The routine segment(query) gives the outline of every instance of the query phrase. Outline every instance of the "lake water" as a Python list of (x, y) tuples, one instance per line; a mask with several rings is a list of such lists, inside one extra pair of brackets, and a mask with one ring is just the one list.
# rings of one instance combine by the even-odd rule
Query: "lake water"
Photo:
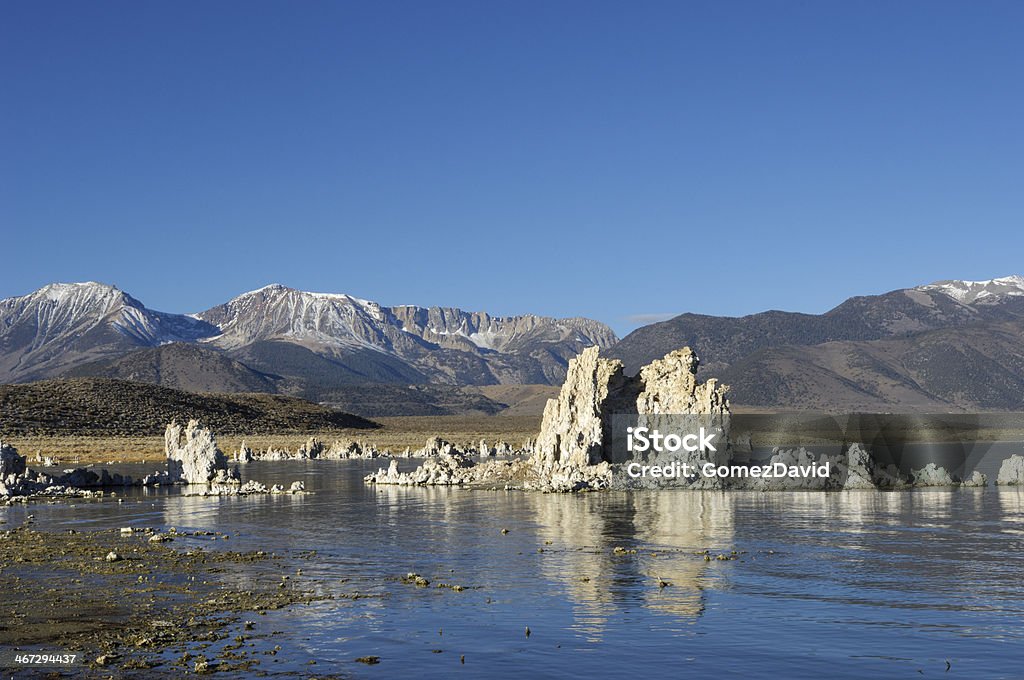
[[(246, 477), (268, 482), (305, 480), (310, 495), (191, 499), (173, 491), (133, 492), (122, 505), (112, 501), (45, 504), (0, 509), (9, 529), (33, 512), (37, 530), (96, 529), (136, 525), (218, 530), (232, 535), (212, 547), (276, 551), (293, 556), (276, 566), (324, 592), (379, 594), (383, 598), (325, 601), (259, 616), (257, 633), (274, 630), (282, 652), (260, 667), (272, 675), (332, 673), (353, 678), (441, 677), (492, 678), (700, 677), (857, 678), (871, 677), (1020, 678), (1024, 670), (1024, 489), (1004, 488), (836, 493), (781, 493), (657, 491), (564, 495), (437, 488), (370, 487), (360, 481), (379, 461), (254, 463), (242, 469)], [(432, 580), (431, 588), (416, 588), (394, 580), (412, 570)], [(738, 552), (737, 560), (704, 560), (704, 549), (713, 557)], [(364, 666), (355, 657), (379, 655), (379, 665)], [(432, 586), (439, 582), (463, 585), (462, 593)], [(298, 552), (316, 550), (316, 559), (299, 560)]]

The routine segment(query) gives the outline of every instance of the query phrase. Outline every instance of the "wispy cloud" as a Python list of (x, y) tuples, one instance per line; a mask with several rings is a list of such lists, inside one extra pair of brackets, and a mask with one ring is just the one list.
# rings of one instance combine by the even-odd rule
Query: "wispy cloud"
[(643, 324), (652, 323), (663, 321), (673, 318), (679, 315), (679, 313), (674, 312), (672, 313), (640, 313), (627, 316), (626, 320), (635, 323), (639, 323)]

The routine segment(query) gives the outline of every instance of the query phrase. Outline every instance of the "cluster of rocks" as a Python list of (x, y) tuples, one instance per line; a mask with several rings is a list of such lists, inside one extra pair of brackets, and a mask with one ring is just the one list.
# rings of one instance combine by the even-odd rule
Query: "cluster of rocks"
[[(305, 490), (301, 481), (294, 482), (287, 491), (282, 485), (267, 486), (253, 479), (242, 485), (238, 465), (230, 469), (226, 457), (217, 445), (213, 433), (191, 419), (184, 430), (174, 421), (165, 430), (165, 451), (168, 463), (167, 482), (203, 486), (200, 490), (188, 495), (217, 496), (227, 496), (262, 494), (299, 493)], [(315, 444), (319, 445), (318, 440), (311, 439)], [(247, 450), (243, 443), (242, 449)]]
[(190, 492), (185, 495), (212, 496), (239, 496), (269, 494), (275, 495), (284, 494), (294, 494), (306, 492), (304, 482), (298, 481), (294, 482), (287, 488), (280, 484), (275, 484), (269, 487), (264, 484), (254, 480), (250, 480), (244, 484), (231, 484), (215, 483), (202, 488), (196, 492)]
[(1013, 455), (1003, 461), (997, 476), (997, 484), (1004, 485), (1024, 485), (1024, 456), (1020, 455)]
[(115, 474), (111, 475), (105, 470), (101, 470), (99, 474), (85, 468), (81, 468), (65, 471), (63, 475), (54, 476), (27, 467), (26, 457), (20, 455), (15, 447), (0, 441), (0, 501), (6, 503), (22, 501), (34, 497), (92, 497), (102, 495), (102, 491), (92, 490), (96, 487), (108, 487), (129, 485), (134, 483), (131, 478)]
[(429, 438), (423, 448), (415, 450), (408, 448), (399, 453), (394, 453), (389, 449), (380, 449), (375, 444), (355, 441), (335, 441), (329, 446), (316, 437), (311, 437), (293, 453), (288, 450), (271, 446), (262, 452), (254, 451), (243, 442), (239, 449), (233, 456), (232, 461), (239, 463), (259, 461), (312, 460), (348, 460), (390, 458), (433, 458), (443, 454), (456, 453), (468, 455), (476, 455), (482, 458), (520, 455), (531, 450), (532, 443), (528, 442), (523, 448), (517, 449), (507, 442), (499, 441), (492, 447), (482, 439), (477, 447), (465, 447), (450, 443), (439, 437)]
[(726, 389), (713, 379), (701, 384), (696, 377), (698, 359), (689, 348), (673, 352), (643, 368), (636, 377), (626, 377), (620, 360), (601, 358), (597, 347), (590, 347), (570, 361), (566, 379), (557, 398), (549, 400), (545, 408), (540, 431), (526, 460), (475, 462), (467, 457), (453, 455), (428, 461), (412, 472), (400, 473), (396, 464), (367, 476), (367, 483), (387, 484), (484, 485), (557, 492), (606, 489), (612, 486), (612, 417), (628, 413), (646, 419), (661, 414), (699, 414), (724, 418), (729, 412)]
[(191, 419), (183, 429), (177, 422), (170, 423), (165, 431), (166, 470), (136, 480), (129, 476), (108, 472), (105, 468), (97, 471), (87, 468), (68, 469), (60, 477), (27, 468), (26, 458), (20, 455), (14, 447), (0, 441), (0, 499), (7, 501), (28, 499), (34, 497), (82, 497), (102, 495), (98, 489), (133, 486), (192, 485), (204, 486), (202, 495), (245, 495), (259, 493), (298, 493), (304, 491), (303, 482), (295, 482), (287, 489), (280, 485), (266, 486), (258, 482), (251, 481), (243, 485), (238, 467), (229, 467), (227, 458), (218, 447), (213, 433)]
[(778, 448), (773, 449), (771, 458), (763, 464), (771, 466), (778, 464), (788, 467), (829, 466), (830, 474), (824, 477), (814, 476), (783, 477), (770, 479), (750, 477), (736, 478), (729, 484), (729, 488), (764, 491), (775, 490), (871, 490), (875, 489), (892, 490), (927, 487), (986, 486), (988, 481), (985, 475), (976, 471), (968, 478), (963, 480), (935, 463), (930, 463), (919, 469), (911, 469), (907, 475), (894, 465), (878, 463), (863, 444), (855, 443), (847, 446), (843, 452), (834, 454), (816, 453), (803, 447), (790, 449)]
[[(621, 473), (626, 460), (617, 460), (613, 442), (613, 418), (625, 415), (638, 424), (656, 428), (659, 422), (686, 414), (721, 427), (723, 445), (714, 450), (672, 456), (675, 461), (691, 463), (697, 468), (704, 464), (750, 466), (751, 447), (748, 435), (734, 447), (729, 440), (727, 388), (713, 379), (701, 383), (697, 378), (698, 357), (687, 347), (644, 366), (636, 377), (625, 376), (620, 361), (600, 357), (597, 348), (589, 348), (569, 362), (567, 377), (557, 397), (547, 402), (540, 431), (526, 459), (503, 461), (474, 460), (470, 454), (437, 439), (419, 454), (430, 458), (417, 468), (402, 473), (397, 462), (365, 477), (366, 483), (406, 485), (461, 485), (512, 488), (558, 492), (663, 486), (657, 481), (636, 482)], [(933, 462), (905, 473), (894, 465), (878, 463), (863, 444), (852, 443), (833, 455), (816, 453), (804, 448), (774, 448), (767, 465), (805, 466), (828, 464), (828, 476), (765, 477), (736, 475), (723, 477), (695, 475), (676, 484), (689, 488), (728, 488), (754, 490), (838, 490), (968, 486), (985, 486), (989, 481), (977, 470), (964, 480)], [(1003, 463), (997, 484), (1024, 484), (1024, 456), (1014, 456)]]

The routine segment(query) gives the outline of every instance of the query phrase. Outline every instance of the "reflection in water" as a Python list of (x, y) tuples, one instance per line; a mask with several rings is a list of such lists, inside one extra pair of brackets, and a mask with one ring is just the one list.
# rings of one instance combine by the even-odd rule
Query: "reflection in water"
[[(377, 462), (255, 463), (246, 473), (269, 484), (302, 479), (313, 494), (235, 498), (190, 498), (164, 490), (127, 496), (124, 503), (86, 502), (0, 509), (0, 518), (15, 527), (32, 511), (37, 528), (58, 530), (153, 526), (221, 531), (232, 536), (228, 541), (199, 537), (177, 539), (173, 547), (277, 552), (279, 558), (224, 573), (237, 582), (291, 573), (289, 583), (339, 597), (313, 605), (269, 613), (265, 620), (284, 650), (272, 669), (306, 671), (305, 662), (314, 658), (357, 676), (365, 671), (350, 660), (368, 654), (380, 655), (386, 676), (446, 677), (466, 653), (468, 671), (493, 677), (602, 677), (642, 669), (652, 678), (722, 674), (722, 658), (738, 677), (772, 674), (795, 678), (944, 674), (946, 658), (971, 677), (1001, 677), (1024, 645), (1024, 608), (1020, 596), (1024, 554), (1024, 488), (942, 489), (905, 492), (794, 492), (648, 491), (567, 495), (437, 488), (366, 487), (360, 479)], [(403, 585), (397, 579), (412, 570), (432, 580), (429, 589)], [(739, 559), (718, 561), (713, 556), (734, 551)], [(435, 587), (440, 583), (461, 584), (463, 592)], [(340, 597), (356, 592), (374, 597), (355, 600)]]

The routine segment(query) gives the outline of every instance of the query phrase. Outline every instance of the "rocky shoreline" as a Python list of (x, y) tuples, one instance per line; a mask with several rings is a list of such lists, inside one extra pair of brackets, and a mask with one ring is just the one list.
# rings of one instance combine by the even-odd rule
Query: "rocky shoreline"
[[(751, 465), (749, 448), (729, 443), (728, 425), (730, 412), (726, 386), (720, 386), (714, 378), (702, 383), (697, 379), (698, 357), (687, 347), (644, 366), (636, 377), (625, 377), (621, 361), (599, 357), (598, 348), (589, 348), (569, 362), (567, 377), (557, 398), (549, 400), (535, 444), (516, 461), (479, 461), (461, 450), (445, 450), (410, 472), (400, 472), (396, 461), (364, 478), (367, 484), (414, 486), (461, 486), (566, 492), (648, 488), (723, 489), (767, 491), (786, 490), (896, 490), (927, 487), (987, 486), (988, 478), (976, 470), (965, 480), (933, 462), (905, 472), (890, 462), (878, 460), (868, 446), (859, 442), (844, 442), (842, 450), (832, 454), (814, 452), (804, 447), (776, 447), (764, 465)], [(673, 463), (687, 463), (697, 469), (709, 464), (714, 468), (736, 468), (739, 473), (755, 468), (824, 466), (831, 473), (823, 477), (769, 477), (741, 475), (735, 478), (709, 477), (693, 474), (671, 482), (632, 479), (626, 472), (628, 462), (613, 450), (613, 420), (625, 416), (642, 425), (666, 422), (681, 415), (695, 417), (720, 429), (725, 445), (710, 452), (693, 452), (672, 458)], [(1024, 456), (1014, 455), (1003, 461), (995, 483), (1002, 485), (1024, 485)], [(668, 462), (655, 459), (643, 461), (651, 464)]]
[[(357, 460), (390, 459), (390, 465), (364, 477), (368, 484), (415, 486), (463, 486), (565, 492), (650, 488), (772, 490), (893, 490), (924, 487), (987, 486), (989, 479), (975, 470), (965, 480), (934, 462), (910, 470), (881, 459), (864, 442), (849, 441), (826, 454), (803, 447), (775, 447), (768, 459), (752, 463), (748, 432), (730, 441), (728, 388), (711, 379), (702, 382), (697, 379), (698, 357), (687, 347), (645, 365), (635, 377), (625, 376), (621, 361), (601, 357), (594, 346), (570, 360), (565, 381), (557, 397), (548, 401), (538, 435), (517, 448), (503, 441), (458, 446), (435, 435), (422, 448), (394, 453), (370, 443), (340, 440), (329, 444), (313, 436), (293, 452), (271, 446), (256, 452), (243, 442), (230, 459), (218, 448), (214, 434), (193, 419), (184, 428), (174, 421), (167, 426), (164, 439), (166, 469), (138, 479), (80, 467), (55, 477), (29, 468), (14, 448), (0, 442), (0, 504), (43, 498), (103, 496), (104, 489), (133, 486), (190, 485), (189, 495), (214, 496), (305, 492), (302, 482), (268, 486), (253, 479), (243, 484), (238, 466), (255, 461)], [(629, 463), (639, 461), (652, 467), (669, 461), (655, 457), (626, 458), (613, 446), (616, 419), (624, 418), (651, 428), (679, 417), (696, 417), (722, 434), (720, 448), (674, 456), (669, 462), (713, 469), (765, 467), (825, 466), (831, 474), (817, 477), (708, 476), (691, 473), (670, 483), (632, 478), (625, 472)], [(1024, 456), (1014, 455), (1002, 462), (996, 484), (1024, 484)], [(415, 470), (400, 472), (399, 459), (426, 459)]]
[[(10, 649), (58, 649), (82, 654), (74, 673), (87, 669), (102, 677), (135, 673), (145, 678), (153, 668), (172, 673), (224, 671), (256, 672), (264, 656), (255, 634), (241, 634), (232, 641), (226, 631), (247, 611), (255, 618), (268, 611), (325, 598), (312, 588), (282, 580), (283, 556), (261, 551), (239, 552), (203, 549), (200, 540), (225, 540), (228, 536), (211, 531), (181, 532), (173, 528), (128, 528), (111, 531), (49, 533), (24, 526), (0, 532), (0, 587), (4, 593), (0, 606), (0, 646)], [(245, 573), (244, 588), (239, 585), (238, 573)], [(190, 545), (185, 550), (173, 547), (182, 541)]]
[(102, 497), (106, 490), (130, 487), (156, 487), (168, 485), (186, 485), (200, 490), (192, 495), (212, 496), (275, 493), (301, 493), (305, 491), (303, 482), (297, 481), (287, 488), (280, 485), (267, 486), (255, 480), (242, 483), (238, 467), (230, 467), (227, 458), (219, 448), (212, 432), (192, 419), (184, 429), (174, 421), (167, 426), (165, 434), (166, 469), (135, 479), (101, 469), (97, 472), (88, 468), (78, 468), (64, 471), (62, 475), (54, 476), (27, 467), (26, 457), (19, 454), (14, 447), (0, 441), (0, 505), (46, 498)]

